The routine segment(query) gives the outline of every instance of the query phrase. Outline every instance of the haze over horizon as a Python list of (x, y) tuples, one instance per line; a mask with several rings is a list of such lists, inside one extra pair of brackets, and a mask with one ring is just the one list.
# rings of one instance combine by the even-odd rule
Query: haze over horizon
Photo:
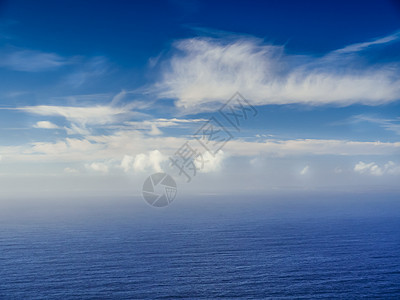
[[(161, 1), (127, 2), (124, 6), (100, 2), (0, 1), (0, 202), (11, 198), (89, 196), (127, 197), (140, 195), (143, 182), (150, 174), (163, 171), (175, 176), (181, 195), (258, 195), (294, 191), (399, 193), (400, 167), (400, 10), (395, 1), (308, 1), (302, 2), (272, 1), (237, 2), (230, 6), (228, 1)], [(212, 155), (202, 149), (204, 162), (190, 181), (170, 165), (170, 159), (186, 141), (201, 148), (193, 136), (211, 117), (215, 117), (231, 135), (231, 139)], [(238, 91), (257, 111), (234, 127), (218, 111)]]

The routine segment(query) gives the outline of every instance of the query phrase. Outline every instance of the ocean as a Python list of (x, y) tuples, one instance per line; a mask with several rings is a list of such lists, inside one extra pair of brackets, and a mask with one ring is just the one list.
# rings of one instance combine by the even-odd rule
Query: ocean
[(167, 208), (152, 208), (140, 199), (101, 199), (45, 202), (21, 201), (3, 207), (0, 218), (0, 299), (247, 299), (400, 299), (400, 212), (397, 197), (365, 197), (361, 195), (333, 196), (312, 195), (297, 199), (293, 196), (287, 197), (227, 197), (206, 196), (193, 199), (179, 198)]

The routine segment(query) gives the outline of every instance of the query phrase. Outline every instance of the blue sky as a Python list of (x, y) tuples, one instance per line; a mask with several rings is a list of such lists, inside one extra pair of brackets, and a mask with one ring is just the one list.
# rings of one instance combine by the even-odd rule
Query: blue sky
[(145, 177), (156, 171), (174, 172), (168, 161), (185, 141), (195, 142), (192, 136), (211, 116), (218, 116), (218, 109), (237, 91), (257, 109), (257, 115), (242, 124), (239, 133), (229, 124), (224, 124), (235, 136), (214, 156), (204, 152), (207, 161), (190, 184), (175, 173), (181, 190), (190, 194), (253, 192), (258, 193), (288, 189), (397, 190), (400, 177), (400, 5), (394, 1), (123, 1), (119, 2), (79, 1), (0, 1), (0, 193), (3, 197), (68, 193), (80, 195), (114, 194), (123, 195), (138, 194)]

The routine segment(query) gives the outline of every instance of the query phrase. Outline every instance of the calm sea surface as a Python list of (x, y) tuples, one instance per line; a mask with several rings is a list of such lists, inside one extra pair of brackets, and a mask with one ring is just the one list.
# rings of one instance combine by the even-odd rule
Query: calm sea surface
[(166, 209), (154, 209), (141, 202), (132, 206), (126, 201), (102, 201), (97, 205), (95, 201), (85, 204), (51, 204), (43, 211), (44, 204), (15, 205), (2, 211), (0, 225), (0, 299), (212, 299), (219, 298), (266, 299), (318, 299), (327, 298), (356, 299), (361, 298), (400, 299), (400, 220), (399, 205), (370, 201), (364, 205), (355, 200), (349, 206), (345, 200), (338, 204), (326, 204), (327, 199), (304, 204), (295, 200), (270, 202), (266, 201), (214, 200), (209, 197), (207, 201), (191, 203), (181, 198)]

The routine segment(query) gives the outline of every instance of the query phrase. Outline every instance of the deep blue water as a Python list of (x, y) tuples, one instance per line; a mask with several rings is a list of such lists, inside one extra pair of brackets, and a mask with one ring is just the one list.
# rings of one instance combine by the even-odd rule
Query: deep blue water
[(154, 209), (142, 203), (132, 205), (124, 201), (61, 205), (53, 204), (45, 213), (40, 210), (44, 205), (18, 205), (0, 214), (0, 299), (208, 299), (221, 298), (266, 299), (311, 299), (331, 298), (354, 299), (363, 298), (400, 299), (400, 215), (397, 204), (383, 204), (374, 201), (362, 204), (341, 205), (347, 201), (328, 205), (317, 202), (303, 204), (297, 201), (278, 201), (266, 204), (262, 200), (249, 202), (209, 201), (191, 203), (179, 200), (166, 209)]

